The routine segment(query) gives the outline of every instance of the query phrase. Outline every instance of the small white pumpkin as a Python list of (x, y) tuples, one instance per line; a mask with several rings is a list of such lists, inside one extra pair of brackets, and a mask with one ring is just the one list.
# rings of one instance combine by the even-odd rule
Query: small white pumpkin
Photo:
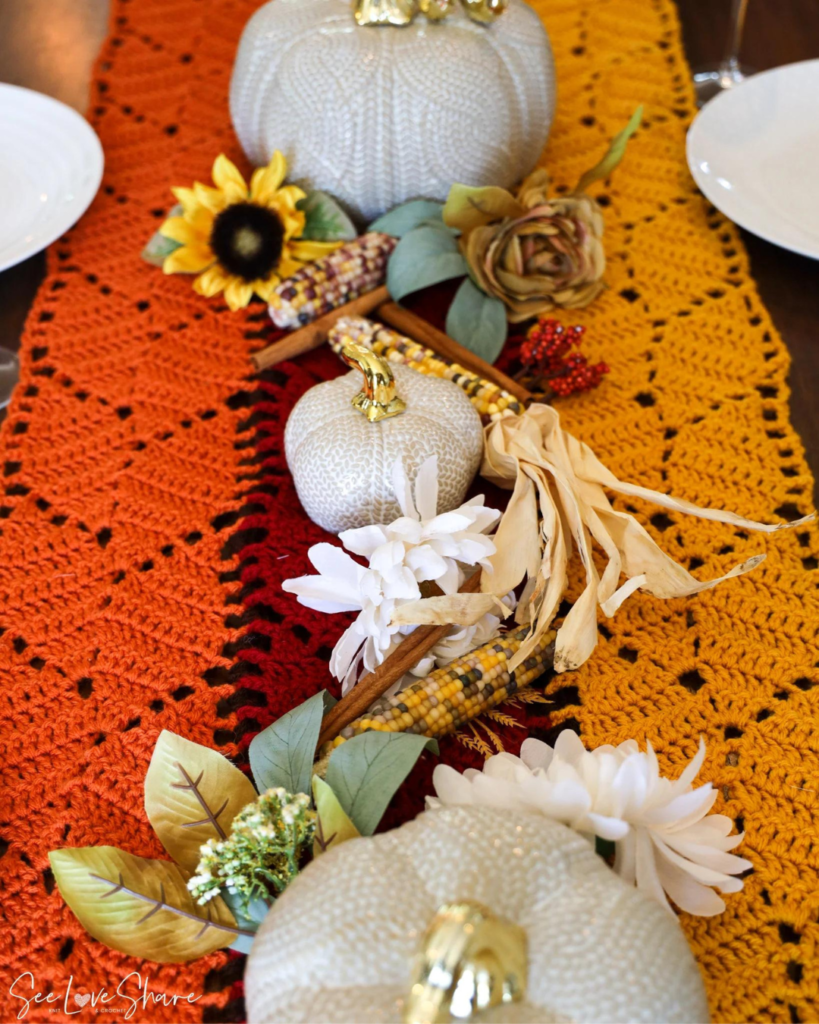
[(404, 366), (387, 364), (366, 349), (361, 352), (393, 378), (399, 398), (403, 400), (404, 411), (370, 423), (365, 410), (352, 405), (363, 384), (360, 369), (310, 389), (293, 408), (285, 429), (285, 453), (300, 501), (312, 520), (332, 533), (375, 523), (389, 523), (402, 514), (393, 490), (392, 469), (397, 460), (402, 458), (407, 478), (412, 484), (422, 463), (433, 454), (438, 457), (439, 513), (461, 505), (482, 458), (483, 432), (480, 417), (461, 387), (449, 381), (424, 375)]
[(526, 931), (528, 974), (523, 999), (482, 1012), (480, 1020), (500, 1022), (706, 1022), (709, 1018), (703, 981), (682, 929), (668, 910), (622, 881), (593, 851), (586, 839), (563, 825), (536, 816), (482, 807), (461, 807), (427, 811), (402, 828), (373, 837), (351, 840), (317, 858), (289, 887), (265, 919), (255, 938), (244, 976), (249, 1024), (323, 1024), (331, 1022), (401, 1022), (413, 981), (413, 961), (426, 928), (443, 904), (474, 900)]
[(421, 16), (406, 27), (355, 25), (352, 0), (273, 0), (256, 11), (243, 32), (231, 82), (230, 107), (236, 133), (251, 163), (264, 166), (276, 148), (285, 153), (293, 180), (327, 191), (346, 204), (353, 214), (368, 221), (403, 201), (420, 196), (444, 201), (453, 182), (510, 187), (533, 168), (545, 144), (553, 116), (555, 95), (554, 65), (548, 38), (537, 14), (522, 0), (510, 0), (508, 10), (489, 27), (469, 19), (460, 4), (445, 21), (434, 25)]

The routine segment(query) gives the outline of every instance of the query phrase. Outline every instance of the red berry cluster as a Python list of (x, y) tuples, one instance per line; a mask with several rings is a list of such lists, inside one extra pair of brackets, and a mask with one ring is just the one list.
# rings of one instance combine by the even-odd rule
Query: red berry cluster
[(540, 319), (528, 332), (519, 352), (524, 372), (558, 395), (565, 396), (589, 390), (599, 385), (604, 375), (610, 372), (609, 367), (603, 362), (590, 366), (585, 356), (578, 352), (569, 353), (572, 348), (580, 345), (585, 330), (583, 326), (564, 326), (554, 319)]

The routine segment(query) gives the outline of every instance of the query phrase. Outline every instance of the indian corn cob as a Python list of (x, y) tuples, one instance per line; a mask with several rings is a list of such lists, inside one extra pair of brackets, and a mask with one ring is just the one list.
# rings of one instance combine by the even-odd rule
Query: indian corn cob
[(385, 280), (388, 259), (396, 244), (396, 238), (377, 232), (371, 232), (351, 241), (327, 256), (305, 265), (292, 276), (281, 282), (272, 294), (270, 302), (270, 315), (277, 328), (288, 329), (303, 326), (334, 309), (380, 286)]
[(353, 341), (363, 344), (390, 361), (407, 365), (422, 373), (447, 379), (457, 383), (467, 394), (475, 407), (485, 421), (493, 421), (508, 413), (520, 414), (525, 410), (517, 398), (494, 383), (486, 380), (456, 363), (451, 363), (430, 349), (407, 337), (362, 317), (345, 317), (338, 320), (329, 333), (329, 342), (334, 351), (339, 352), (345, 343)]
[(504, 635), (436, 670), (423, 680), (413, 683), (393, 696), (380, 698), (366, 713), (346, 727), (322, 749), (323, 755), (350, 738), (370, 730), (389, 732), (408, 732), (432, 737), (452, 733), (480, 714), (496, 706), (530, 684), (553, 664), (555, 630), (551, 630), (542, 637), (528, 658), (511, 675), (506, 666), (530, 631), (526, 626)]

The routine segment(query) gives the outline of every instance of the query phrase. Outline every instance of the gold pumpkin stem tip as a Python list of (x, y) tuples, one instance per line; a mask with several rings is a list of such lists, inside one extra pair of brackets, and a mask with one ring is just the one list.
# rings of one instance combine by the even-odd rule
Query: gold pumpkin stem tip
[(364, 346), (353, 342), (349, 342), (343, 346), (340, 354), (343, 361), (348, 365), (361, 371), (364, 376), (364, 389), (352, 400), (352, 405), (366, 416), (369, 422), (375, 422), (398, 415), (406, 410), (406, 403), (397, 395), (393, 372), (388, 362)]
[(472, 20), (485, 25), (493, 24), (507, 9), (509, 0), (461, 0), (467, 14)]
[(471, 1018), (474, 1014), (491, 1007), (520, 1000), (524, 997), (528, 965), (526, 933), (513, 922), (494, 914), (475, 900), (443, 905), (427, 927), (414, 964), (412, 985), (404, 1009), (404, 1024), (434, 1024)]
[(388, 25), (401, 27), (411, 24), (418, 12), (417, 0), (355, 0), (354, 9), (354, 15), (356, 22), (359, 26)]

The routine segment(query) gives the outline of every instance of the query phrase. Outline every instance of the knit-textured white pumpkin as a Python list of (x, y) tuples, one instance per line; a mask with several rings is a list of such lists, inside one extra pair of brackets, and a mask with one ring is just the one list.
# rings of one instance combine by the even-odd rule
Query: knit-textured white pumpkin
[(255, 166), (265, 165), (276, 148), (286, 155), (292, 179), (328, 192), (345, 203), (354, 214), (368, 221), (400, 202), (417, 197), (445, 200), (452, 182), (509, 187), (532, 170), (546, 142), (553, 114), (555, 93), (554, 66), (548, 38), (537, 14), (521, 0), (509, 0), (509, 9), (493, 24), (485, 27), (469, 19), (459, 4), (447, 20), (433, 25), (421, 16), (409, 27), (355, 25), (352, 0), (272, 0), (256, 12), (243, 32), (231, 83), (230, 106), (235, 129), (245, 152)]
[(254, 941), (244, 979), (249, 1024), (400, 1022), (412, 981), (412, 960), (430, 920), (444, 903), (473, 899), (525, 929), (528, 942), (528, 976), (524, 1000), (485, 1011), (479, 1019), (497, 1022), (707, 1022), (708, 1007), (701, 975), (678, 922), (665, 908), (625, 883), (596, 855), (584, 837), (562, 825), (537, 816), (480, 807), (462, 807), (428, 811), (398, 830), (373, 837), (352, 840), (317, 858), (289, 887), (265, 919)]
[(393, 490), (392, 469), (397, 459), (402, 459), (408, 480), (413, 484), (420, 465), (431, 455), (438, 455), (439, 513), (460, 506), (480, 464), (483, 448), (483, 432), (479, 415), (462, 389), (450, 381), (423, 375), (402, 365), (391, 365), (398, 394), (407, 407), (403, 413), (372, 423), (351, 403), (364, 382), (358, 370), (310, 389), (293, 408), (285, 429), (285, 453), (302, 506), (313, 521), (333, 533), (374, 523), (389, 523), (402, 514)]

